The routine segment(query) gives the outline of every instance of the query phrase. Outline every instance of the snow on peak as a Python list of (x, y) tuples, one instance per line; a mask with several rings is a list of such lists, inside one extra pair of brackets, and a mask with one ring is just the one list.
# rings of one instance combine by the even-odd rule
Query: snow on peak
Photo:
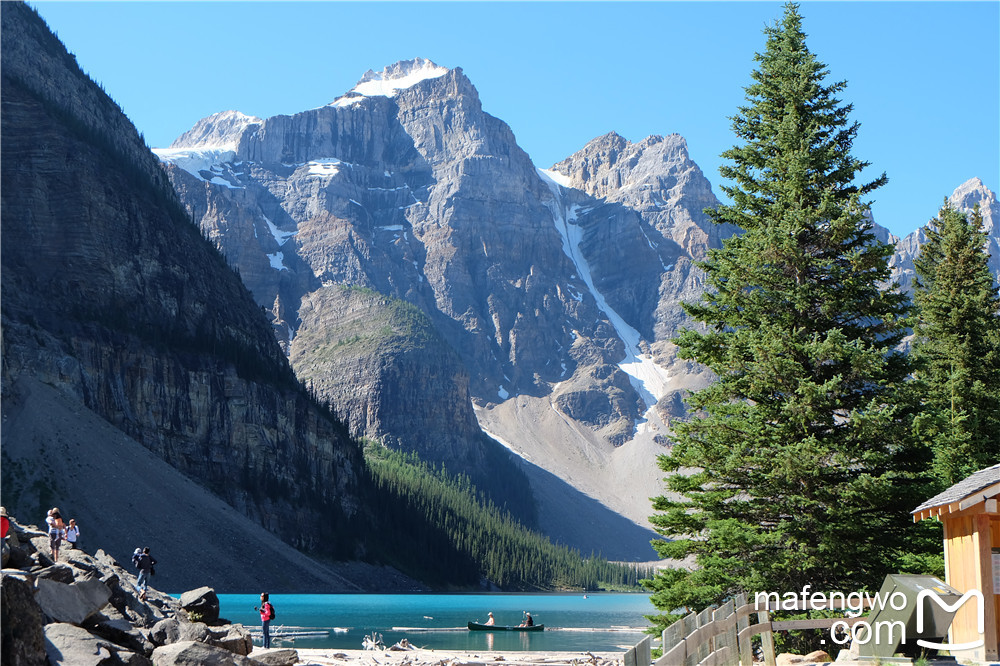
[(543, 179), (549, 181), (553, 182), (563, 187), (572, 188), (572, 179), (570, 176), (559, 171), (554, 168), (550, 169), (542, 169), (536, 167), (536, 170)]
[(234, 110), (230, 110), (214, 114), (200, 120), (188, 131), (176, 139), (171, 145), (170, 149), (190, 149), (235, 151), (239, 140), (244, 131), (249, 127), (264, 122), (259, 118), (250, 116)]
[(392, 97), (400, 90), (409, 88), (422, 81), (441, 77), (450, 71), (448, 68), (442, 67), (429, 60), (422, 58), (416, 58), (412, 60), (401, 61), (387, 67), (380, 72), (368, 71), (362, 77), (352, 90), (331, 104), (335, 106), (346, 106), (356, 102), (362, 97), (383, 96)]

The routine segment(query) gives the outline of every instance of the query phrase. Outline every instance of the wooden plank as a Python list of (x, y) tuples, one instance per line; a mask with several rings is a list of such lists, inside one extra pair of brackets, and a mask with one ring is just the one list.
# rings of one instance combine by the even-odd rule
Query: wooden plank
[(698, 627), (702, 634), (700, 642), (695, 649), (697, 664), (704, 660), (711, 652), (710, 640), (712, 627), (710, 625), (712, 622), (712, 615), (714, 608), (710, 607), (703, 610), (697, 617)]
[(737, 608), (735, 615), (737, 619), (736, 631), (737, 637), (737, 645), (739, 656), (739, 662), (741, 666), (752, 666), (752, 642), (749, 636), (744, 637), (742, 632), (749, 627), (749, 612), (741, 616), (741, 611), (749, 606), (746, 602), (745, 594), (741, 593), (735, 597), (735, 604)]
[(683, 666), (687, 656), (686, 647), (686, 642), (682, 639), (678, 643), (673, 646), (669, 651), (665, 651), (662, 657), (656, 662), (656, 666)]
[(750, 625), (746, 631), (750, 637), (751, 636), (761, 634), (771, 628), (771, 622), (762, 622), (752, 625)]
[(651, 644), (652, 638), (651, 636), (646, 636), (635, 646), (636, 654), (636, 659), (638, 666), (649, 666), (652, 662), (652, 648)]
[(683, 628), (683, 618), (668, 626), (662, 633), (662, 649), (664, 654), (667, 653), (684, 640), (685, 636)]
[(960, 510), (964, 510), (997, 495), (1000, 491), (1000, 482), (984, 489), (980, 490), (961, 500), (959, 504)]
[(633, 647), (626, 651), (624, 655), (623, 662), (623, 666), (639, 666), (636, 656), (636, 649)]
[(758, 617), (761, 624), (766, 624), (768, 627), (761, 632), (761, 638), (765, 661), (765, 666), (776, 666), (776, 659), (773, 635), (770, 624), (770, 616), (768, 611), (762, 611), (758, 613)]
[[(697, 630), (698, 621), (696, 613), (692, 613), (684, 618), (684, 632), (686, 638)], [(697, 666), (697, 656), (695, 650), (695, 646), (685, 638), (686, 649), (685, 666)]]
[(992, 548), (999, 545), (993, 543), (990, 524), (990, 517), (984, 513), (975, 517), (975, 526), (978, 550), (977, 556), (979, 569), (978, 574), (979, 589), (983, 592), (984, 600), (984, 611), (985, 631), (983, 637), (984, 643), (983, 652), (986, 661), (998, 661), (998, 633), (996, 605), (993, 600), (994, 581), (992, 567)]
[(716, 649), (725, 648), (725, 653), (720, 658), (725, 666), (738, 666), (739, 660), (739, 655), (737, 647), (737, 640), (735, 606), (735, 600), (729, 600), (715, 614), (716, 620), (720, 633), (716, 641)]
[(700, 662), (699, 662), (697, 666), (724, 666), (731, 657), (729, 649), (724, 647), (719, 650), (713, 651), (704, 659)]
[[(753, 603), (747, 603), (745, 602), (741, 605), (737, 604), (736, 614), (738, 618), (747, 618), (753, 613), (758, 612)], [(738, 597), (746, 599), (742, 593)]]

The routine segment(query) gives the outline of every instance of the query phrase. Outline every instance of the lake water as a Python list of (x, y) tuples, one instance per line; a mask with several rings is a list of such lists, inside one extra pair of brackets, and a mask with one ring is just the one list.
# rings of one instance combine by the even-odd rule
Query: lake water
[[(387, 647), (406, 637), (415, 646), (441, 650), (500, 651), (624, 651), (641, 640), (650, 622), (643, 616), (656, 613), (647, 594), (598, 593), (571, 594), (405, 595), (348, 594), (326, 595), (271, 595), (277, 618), (271, 623), (271, 635), (285, 631), (320, 631), (321, 635), (272, 641), (272, 647), (290, 646), (308, 648), (361, 649), (364, 638), (374, 632), (380, 633)], [(260, 617), (254, 606), (259, 604), (259, 595), (220, 594), (221, 617), (259, 631)], [(499, 626), (520, 624), (524, 611), (531, 612), (536, 624), (545, 624), (543, 632), (474, 632), (467, 629), (468, 621), (485, 622), (491, 610)]]

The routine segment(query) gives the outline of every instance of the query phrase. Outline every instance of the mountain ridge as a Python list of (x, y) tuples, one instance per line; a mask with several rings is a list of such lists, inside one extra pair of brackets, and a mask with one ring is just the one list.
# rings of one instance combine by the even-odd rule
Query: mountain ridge
[[(610, 131), (548, 169), (538, 169), (517, 144), (509, 127), (484, 111), (477, 91), (460, 68), (446, 69), (419, 59), (366, 74), (359, 83), (392, 80), (370, 96), (350, 91), (327, 106), (263, 120), (259, 126), (241, 130), (234, 156), (193, 184), (164, 153), (171, 177), (192, 214), (237, 265), (260, 304), (273, 312), (276, 329), (299, 369), (310, 366), (310, 350), (296, 328), (302, 302), (331, 303), (327, 316), (310, 309), (311, 328), (330, 327), (335, 301), (318, 295), (336, 286), (361, 286), (420, 308), (462, 363), (440, 377), (430, 356), (410, 360), (407, 412), (438, 417), (388, 416), (375, 388), (381, 380), (365, 381), (369, 389), (347, 395), (328, 372), (323, 395), (351, 414), (352, 432), (427, 453), (441, 462), (443, 450), (460, 454), (447, 460), (462, 471), (476, 471), (477, 460), (468, 447), (480, 426), (528, 461), (572, 482), (575, 487), (626, 517), (631, 526), (648, 527), (648, 497), (661, 493), (654, 458), (665, 446), (671, 420), (685, 417), (684, 393), (711, 381), (706, 371), (678, 358), (670, 339), (689, 322), (680, 303), (697, 299), (705, 286), (697, 262), (736, 230), (713, 224), (703, 212), (719, 203), (680, 135), (651, 136), (634, 143)], [(547, 525), (547, 532), (586, 551), (598, 543), (584, 523)], [(368, 357), (351, 371), (383, 378), (395, 361)], [(446, 400), (453, 402), (452, 429), (439, 408)], [(908, 255), (904, 248), (894, 262), (902, 279)], [(211, 183), (217, 172), (230, 184)]]
[[(5, 505), (15, 516), (41, 515), (60, 500), (61, 475), (53, 473), (45, 446), (86, 458), (87, 434), (67, 426), (54, 434), (58, 441), (46, 442), (45, 423), (35, 424), (39, 410), (17, 408), (43, 390), (57, 393), (49, 402), (89, 423), (99, 418), (124, 435), (114, 441), (126, 459), (138, 445), (206, 488), (284, 542), (310, 552), (349, 559), (359, 556), (368, 485), (360, 449), (347, 435), (345, 427), (313, 401), (299, 385), (267, 322), (244, 285), (184, 212), (160, 164), (114, 102), (82, 72), (37, 14), (24, 3), (8, 3), (2, 9), (2, 143), (2, 303), (3, 482)], [(127, 561), (145, 509), (131, 500), (124, 506), (104, 507), (122, 518), (88, 528), (112, 542), (115, 556)], [(178, 567), (164, 574), (165, 583), (181, 586), (197, 581), (198, 569)], [(287, 549), (279, 557), (301, 570), (302, 556)], [(279, 580), (278, 567), (262, 571), (263, 580)], [(154, 485), (142, 478), (135, 485), (144, 491)], [(69, 458), (83, 468), (93, 461)]]

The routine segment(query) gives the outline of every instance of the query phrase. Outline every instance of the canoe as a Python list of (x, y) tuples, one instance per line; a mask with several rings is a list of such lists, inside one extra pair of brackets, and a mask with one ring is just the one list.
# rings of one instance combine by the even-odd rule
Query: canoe
[(472, 622), (470, 621), (468, 625), (469, 630), (476, 631), (544, 631), (544, 624), (541, 624), (529, 626), (513, 626), (489, 625)]

